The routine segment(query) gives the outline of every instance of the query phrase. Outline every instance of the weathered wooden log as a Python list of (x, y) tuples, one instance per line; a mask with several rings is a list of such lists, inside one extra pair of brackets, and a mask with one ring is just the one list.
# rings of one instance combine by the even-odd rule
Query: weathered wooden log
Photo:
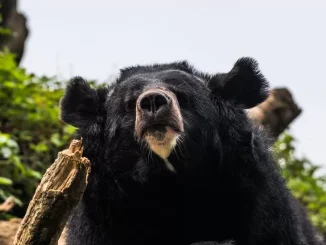
[(253, 108), (248, 111), (248, 115), (257, 123), (262, 126), (266, 128), (270, 135), (271, 139), (275, 141), (280, 134), (300, 115), (302, 111), (295, 102), (292, 95), (288, 89), (284, 88), (277, 88), (270, 91), (270, 95), (267, 100)]
[(81, 199), (87, 185), (88, 177), (90, 170), (90, 164), (87, 158), (82, 157), (83, 149), (81, 140), (73, 140), (68, 149), (58, 153), (58, 157), (45, 173), (30, 203), (26, 213), (16, 234), (13, 245), (45, 245), (43, 244), (56, 245), (64, 227), (72, 211)]

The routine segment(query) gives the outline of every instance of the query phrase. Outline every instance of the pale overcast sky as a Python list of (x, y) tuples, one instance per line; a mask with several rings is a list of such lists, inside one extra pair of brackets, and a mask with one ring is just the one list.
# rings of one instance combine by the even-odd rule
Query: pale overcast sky
[(325, 134), (326, 120), (326, 82), (325, 78), (326, 64), (326, 0), (274, 0), (270, 1), (262, 0), (173, 0), (156, 1), (144, 0), (87, 0), (20, 0), (20, 10), (28, 16), (28, 24), (31, 30), (22, 64), (28, 71), (41, 75), (54, 75), (67, 79), (74, 75), (80, 75), (88, 79), (106, 80), (112, 75), (117, 74), (119, 68), (129, 65), (180, 60), (186, 59), (198, 68), (211, 73), (228, 71), (240, 56), (251, 56), (258, 60), (262, 71), (269, 80), (272, 87), (285, 86), (291, 90), (297, 102), (303, 109), (303, 113), (291, 126), (291, 131), (298, 140), (297, 145), (299, 153), (308, 157), (315, 163), (326, 165)]

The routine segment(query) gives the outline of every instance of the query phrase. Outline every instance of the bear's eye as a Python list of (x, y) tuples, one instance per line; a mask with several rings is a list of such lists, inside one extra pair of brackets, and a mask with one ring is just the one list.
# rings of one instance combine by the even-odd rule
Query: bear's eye
[(185, 107), (189, 104), (189, 100), (187, 95), (184, 93), (180, 91), (173, 91), (177, 98), (178, 102), (180, 106), (181, 107)]
[(135, 110), (136, 106), (136, 100), (134, 99), (129, 99), (131, 100), (127, 100), (125, 103), (125, 110), (128, 112)]

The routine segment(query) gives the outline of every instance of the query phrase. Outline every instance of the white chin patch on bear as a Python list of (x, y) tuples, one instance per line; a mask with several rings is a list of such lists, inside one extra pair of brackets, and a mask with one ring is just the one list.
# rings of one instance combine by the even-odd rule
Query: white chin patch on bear
[(167, 126), (166, 132), (161, 134), (162, 133), (158, 133), (158, 135), (148, 134), (145, 137), (146, 140), (151, 150), (159, 156), (164, 160), (168, 169), (175, 172), (175, 170), (173, 166), (168, 160), (168, 158), (175, 146), (177, 142), (178, 135), (175, 131), (168, 127)]

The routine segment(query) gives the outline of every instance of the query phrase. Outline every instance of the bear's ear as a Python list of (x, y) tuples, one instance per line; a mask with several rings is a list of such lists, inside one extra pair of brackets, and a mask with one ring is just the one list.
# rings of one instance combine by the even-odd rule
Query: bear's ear
[(84, 80), (80, 77), (75, 77), (70, 80), (65, 91), (64, 95), (60, 101), (61, 114), (60, 115), (61, 120), (75, 127), (80, 128), (91, 128), (89, 127), (98, 128), (95, 126), (103, 121), (101, 111), (106, 98), (107, 92), (107, 88), (101, 88), (95, 89), (91, 88), (89, 84)]
[(258, 63), (253, 59), (248, 57), (244, 57), (236, 61), (231, 71), (227, 73), (222, 73), (214, 75), (209, 81), (207, 85), (214, 95), (217, 95), (240, 106), (241, 106), (245, 109), (251, 108), (259, 104), (265, 100), (268, 96), (269, 92), (269, 84), (260, 71), (258, 67)]

